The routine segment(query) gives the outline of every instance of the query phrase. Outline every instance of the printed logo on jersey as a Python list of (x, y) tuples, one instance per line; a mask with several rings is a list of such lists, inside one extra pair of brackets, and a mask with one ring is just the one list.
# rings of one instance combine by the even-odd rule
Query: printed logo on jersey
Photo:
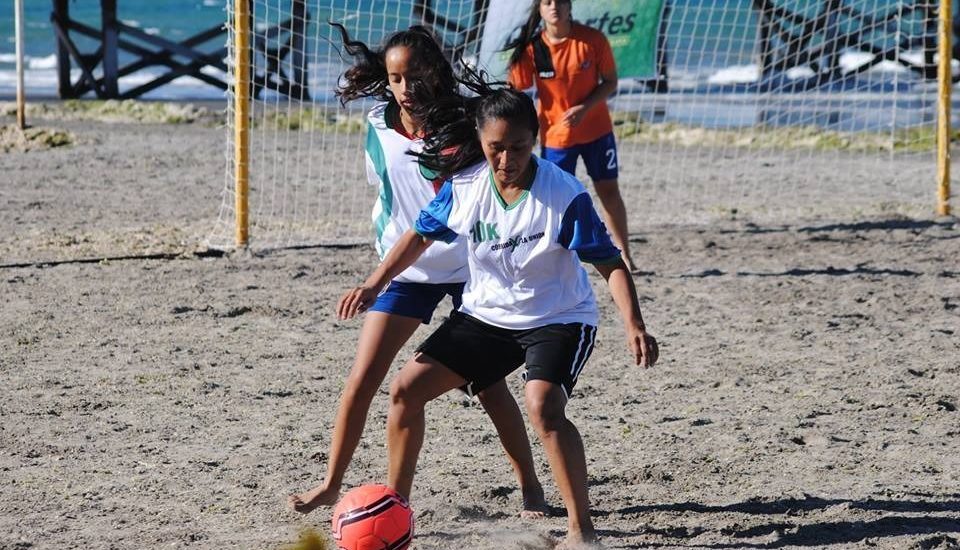
[(481, 243), (501, 238), (497, 231), (497, 223), (489, 223), (478, 220), (474, 226), (469, 232), (474, 243)]
[(543, 237), (545, 233), (542, 232), (541, 232), (527, 236), (519, 236), (508, 238), (507, 241), (495, 244), (491, 246), (491, 251), (495, 251), (504, 250), (512, 253), (519, 245), (537, 241)]

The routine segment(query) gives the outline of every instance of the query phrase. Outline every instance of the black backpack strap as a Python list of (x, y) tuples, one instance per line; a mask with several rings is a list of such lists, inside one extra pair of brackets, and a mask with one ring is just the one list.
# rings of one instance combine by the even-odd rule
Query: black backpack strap
[(549, 49), (542, 38), (541, 33), (537, 33), (534, 37), (532, 44), (533, 48), (535, 68), (540, 79), (551, 79), (557, 76)]

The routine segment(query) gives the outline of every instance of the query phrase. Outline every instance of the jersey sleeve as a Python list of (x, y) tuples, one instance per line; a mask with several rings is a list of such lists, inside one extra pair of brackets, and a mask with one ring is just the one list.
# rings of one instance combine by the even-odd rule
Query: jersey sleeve
[(459, 235), (448, 226), (454, 202), (453, 185), (451, 181), (447, 180), (440, 189), (436, 196), (420, 213), (414, 225), (414, 231), (425, 238), (450, 243), (454, 242)]
[(571, 201), (563, 215), (558, 239), (560, 244), (569, 250), (576, 252), (581, 261), (594, 264), (615, 263), (621, 259), (620, 250), (612, 243), (605, 226), (598, 216), (588, 193), (582, 192)]
[(530, 51), (530, 46), (528, 46), (523, 55), (518, 62), (509, 68), (508, 79), (510, 84), (517, 90), (526, 90), (534, 86), (534, 77), (535, 69)]

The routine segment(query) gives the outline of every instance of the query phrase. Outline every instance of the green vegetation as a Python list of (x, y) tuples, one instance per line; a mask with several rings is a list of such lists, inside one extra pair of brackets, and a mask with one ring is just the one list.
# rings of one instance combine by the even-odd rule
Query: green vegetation
[[(68, 100), (60, 102), (27, 103), (27, 121), (34, 118), (68, 120), (91, 120), (111, 122), (128, 122), (162, 124), (183, 124), (214, 121), (223, 117), (221, 112), (213, 112), (205, 108), (188, 103), (156, 102), (129, 100)], [(0, 114), (11, 116), (16, 115), (16, 105), (12, 103), (0, 103)]]
[(209, 115), (209, 111), (189, 104), (158, 102), (148, 102), (132, 100), (68, 100), (62, 103), (63, 110), (67, 113), (82, 115), (98, 120), (113, 120), (127, 122), (159, 123), (166, 124), (181, 124), (194, 122)]
[(0, 151), (6, 153), (12, 151), (27, 151), (48, 149), (70, 145), (74, 142), (74, 136), (68, 132), (49, 128), (31, 128), (21, 131), (16, 124), (0, 125)]
[[(635, 113), (613, 112), (616, 136), (623, 141), (647, 144), (668, 144), (683, 147), (729, 147), (753, 149), (808, 149), (822, 151), (881, 152), (934, 152), (936, 142), (936, 130), (933, 126), (911, 128), (891, 133), (869, 132), (851, 133), (826, 130), (813, 126), (775, 127), (753, 127), (734, 129), (711, 129), (688, 126), (675, 123), (653, 123), (643, 120)], [(960, 131), (953, 131), (951, 142), (960, 142)]]
[(265, 127), (278, 130), (303, 131), (325, 131), (335, 133), (357, 133), (362, 132), (365, 126), (365, 120), (362, 115), (357, 114), (353, 115), (328, 109), (316, 109), (308, 108), (294, 108), (263, 113), (260, 117), (254, 115), (253, 120), (255, 127)]

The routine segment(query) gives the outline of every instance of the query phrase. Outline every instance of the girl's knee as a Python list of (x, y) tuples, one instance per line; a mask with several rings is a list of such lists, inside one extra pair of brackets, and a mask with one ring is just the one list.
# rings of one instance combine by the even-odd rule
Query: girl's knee
[(566, 421), (564, 404), (555, 399), (552, 399), (548, 396), (528, 396), (527, 401), (527, 410), (531, 423), (539, 433), (543, 434), (557, 431)]
[(398, 377), (391, 381), (389, 393), (391, 402), (394, 403), (402, 403), (409, 400), (410, 392), (409, 384), (405, 383), (402, 377)]
[(344, 387), (344, 395), (350, 398), (371, 401), (382, 384), (383, 379), (372, 376), (352, 373), (346, 379)]
[(391, 404), (395, 407), (399, 407), (405, 410), (422, 410), (426, 403), (419, 397), (419, 393), (415, 391), (415, 385), (409, 380), (402, 376), (398, 376), (390, 383), (390, 398)]

